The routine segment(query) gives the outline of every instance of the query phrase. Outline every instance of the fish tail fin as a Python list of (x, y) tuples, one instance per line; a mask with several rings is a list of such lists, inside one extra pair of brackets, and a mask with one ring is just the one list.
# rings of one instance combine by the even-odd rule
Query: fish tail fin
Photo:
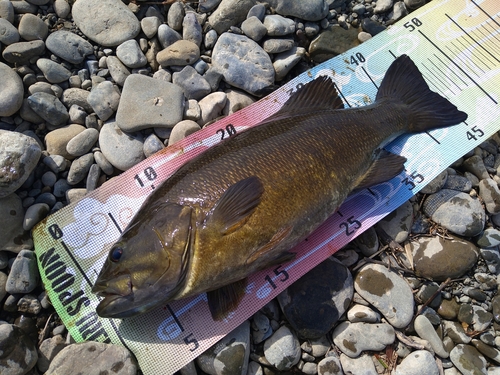
[(389, 67), (377, 93), (376, 100), (384, 98), (391, 98), (395, 100), (402, 101), (409, 107), (410, 114), (409, 118), (410, 120), (408, 132), (421, 132), (437, 128), (445, 127), (457, 124), (467, 119), (467, 114), (457, 109), (457, 107), (440, 95), (430, 90), (420, 71), (411, 59), (406, 55), (401, 55)]

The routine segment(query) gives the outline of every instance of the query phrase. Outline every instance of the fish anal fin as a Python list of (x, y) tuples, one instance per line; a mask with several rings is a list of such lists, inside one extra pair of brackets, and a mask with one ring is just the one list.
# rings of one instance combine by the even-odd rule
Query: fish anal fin
[(232, 283), (212, 291), (207, 292), (207, 297), (209, 309), (214, 320), (219, 321), (223, 319), (233, 310), (237, 307), (245, 294), (247, 281), (246, 278)]
[[(250, 264), (269, 253), (274, 249), (284, 240), (289, 236), (292, 231), (293, 227), (289, 226), (281, 229), (273, 236), (269, 242), (255, 251), (247, 258), (246, 263)], [(291, 255), (285, 255), (282, 260), (281, 256), (274, 262), (270, 265), (277, 263), (281, 263), (284, 261), (289, 260), (284, 258), (293, 258), (294, 254), (292, 253), (285, 253)]]
[(261, 197), (264, 191), (263, 185), (258, 177), (252, 176), (239, 181), (229, 187), (222, 195), (213, 208), (207, 220), (213, 221), (219, 227), (222, 234), (226, 235), (231, 233), (243, 226), (260, 202)]
[(404, 163), (408, 160), (404, 157), (389, 152), (385, 150), (382, 150), (369, 169), (362, 177), (357, 184), (355, 188), (357, 190), (363, 189), (389, 180), (401, 173), (404, 169)]
[(296, 116), (295, 115), (309, 111), (340, 109), (344, 109), (344, 104), (338, 94), (334, 83), (329, 76), (321, 76), (307, 83), (298, 89), (290, 97), (281, 108), (281, 109), (266, 120), (272, 119), (273, 120)]

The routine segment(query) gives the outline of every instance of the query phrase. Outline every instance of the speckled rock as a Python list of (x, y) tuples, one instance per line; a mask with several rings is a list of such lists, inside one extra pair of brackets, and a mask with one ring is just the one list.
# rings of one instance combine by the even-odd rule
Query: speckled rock
[(266, 360), (280, 371), (287, 370), (299, 362), (301, 353), (300, 344), (298, 340), (286, 326), (282, 326), (268, 339), (264, 342), (264, 353)]
[(34, 112), (54, 127), (58, 127), (65, 124), (69, 118), (69, 114), (66, 108), (56, 96), (48, 94), (44, 92), (36, 92), (28, 97), (28, 105), (32, 108)]
[(73, 64), (79, 64), (84, 60), (86, 56), (93, 53), (93, 46), (87, 41), (81, 37), (69, 31), (63, 30), (59, 30), (49, 34), (46, 40), (46, 47), (57, 56)]
[(73, 19), (81, 31), (89, 38), (100, 45), (107, 46), (116, 46), (125, 41), (135, 38), (141, 30), (139, 21), (129, 8), (122, 2), (117, 0), (87, 0), (85, 1), (78, 1), (73, 5), (72, 10)]
[(446, 240), (441, 237), (422, 237), (410, 243), (413, 256), (415, 271), (417, 275), (437, 281), (444, 281), (447, 277), (456, 278), (461, 276), (471, 268), (477, 261), (479, 253), (475, 245), (465, 240), (455, 237), (451, 240)]
[(338, 348), (345, 354), (353, 358), (357, 357), (365, 350), (370, 350), (377, 351), (382, 350), (388, 345), (392, 344), (395, 339), (395, 334), (394, 329), (391, 325), (384, 323), (373, 324), (367, 323), (358, 323), (342, 322), (333, 330), (333, 341)]
[(360, 269), (356, 277), (354, 285), (355, 289), (362, 297), (379, 310), (392, 325), (397, 328), (402, 328), (407, 326), (410, 322), (413, 316), (413, 311), (414, 301), (412, 291), (404, 279), (394, 272), (381, 265), (375, 264), (369, 264)]
[(447, 170), (445, 170), (439, 174), (425, 186), (422, 188), (420, 192), (424, 194), (432, 194), (437, 192), (443, 188), (446, 182), (448, 177), (448, 173)]
[(6, 250), (17, 253), (24, 249), (32, 248), (33, 242), (29, 233), (23, 229), (23, 223), (25, 212), (23, 207), (21, 198), (16, 194), (11, 194), (8, 196), (0, 199), (0, 214), (3, 219), (0, 228), (0, 250)]
[(410, 231), (413, 221), (413, 207), (410, 201), (406, 201), (402, 205), (378, 222), (376, 225), (380, 227), (396, 242), (401, 243), (406, 240)]
[(60, 64), (49, 59), (43, 58), (37, 60), (36, 64), (40, 70), (41, 70), (48, 82), (53, 83), (60, 83), (66, 81), (71, 76), (71, 72)]
[(450, 353), (450, 358), (452, 362), (461, 373), (465, 375), (482, 375), (486, 373), (486, 361), (484, 357), (472, 346), (468, 345), (459, 344), (453, 348), (453, 349)]
[(41, 148), (34, 138), (25, 135), (17, 132), (4, 130), (0, 130), (0, 169), (2, 172), (0, 175), (0, 198), (5, 197), (17, 190), (28, 178), (30, 174), (36, 166), (41, 154)]
[(485, 178), (487, 179), (482, 179), (479, 183), (479, 194), (485, 203), (486, 209), (490, 214), (495, 215), (500, 213), (500, 190), (498, 186), (497, 182), (490, 178)]
[(298, 17), (307, 21), (318, 21), (326, 17), (328, 13), (329, 7), (329, 1), (321, 0), (316, 0), (302, 1), (298, 2), (293, 0), (278, 0), (275, 8), (277, 13), (286, 16)]
[(11, 270), (8, 276), (6, 287), (6, 291), (11, 294), (20, 293), (30, 293), (39, 284), (39, 276), (34, 252), (30, 250), (21, 250), (16, 257), (12, 265)]
[(29, 372), (36, 364), (38, 357), (36, 348), (34, 343), (22, 329), (12, 324), (0, 324), (0, 353), (3, 353), (0, 357), (0, 372), (3, 375), (23, 375)]
[(99, 84), (92, 90), (88, 96), (87, 101), (92, 107), (97, 116), (103, 121), (107, 120), (114, 114), (118, 107), (120, 100), (120, 94), (113, 84), (109, 81), (104, 81)]
[(222, 0), (217, 8), (209, 17), (208, 21), (212, 27), (216, 30), (219, 35), (227, 31), (231, 27), (245, 20), (248, 12), (257, 2), (254, 0)]
[(397, 367), (394, 375), (439, 375), (439, 369), (433, 356), (431, 353), (425, 350), (416, 350), (406, 357)]

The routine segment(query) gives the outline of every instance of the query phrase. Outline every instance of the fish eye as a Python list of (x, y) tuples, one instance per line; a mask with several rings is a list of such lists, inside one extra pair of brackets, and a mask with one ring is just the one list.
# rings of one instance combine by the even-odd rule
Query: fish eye
[(118, 262), (122, 256), (123, 250), (121, 247), (115, 247), (117, 248), (113, 248), (110, 252), (109, 257), (112, 262)]

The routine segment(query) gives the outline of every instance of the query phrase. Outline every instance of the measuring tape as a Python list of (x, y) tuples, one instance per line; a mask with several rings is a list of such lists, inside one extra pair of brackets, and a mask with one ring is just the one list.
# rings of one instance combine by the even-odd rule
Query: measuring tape
[[(134, 353), (144, 374), (174, 373), (222, 338), (304, 274), (411, 197), (449, 165), (500, 129), (500, 16), (500, 6), (496, 0), (436, 0), (419, 9), (376, 37), (349, 51), (309, 70), (258, 102), (199, 131), (156, 154), (86, 195), (83, 199), (56, 212), (35, 227), (33, 234), (40, 273), (51, 302), (76, 342), (93, 340), (124, 345)], [(278, 110), (293, 92), (301, 85), (321, 75), (329, 75), (338, 87), (343, 100), (350, 107), (361, 106), (373, 101), (382, 78), (391, 62), (401, 54), (408, 54), (419, 68), (432, 90), (447, 98), (469, 116), (466, 122), (453, 127), (410, 136), (399, 137), (385, 149), (408, 158), (404, 172), (391, 180), (349, 197), (336, 213), (305, 241), (292, 249), (297, 255), (294, 261), (250, 276), (246, 293), (238, 308), (222, 321), (212, 321), (205, 294), (171, 303), (136, 317), (122, 320), (100, 318), (94, 311), (100, 300), (91, 290), (110, 248), (150, 193), (184, 163), (227, 137), (257, 124)]]

